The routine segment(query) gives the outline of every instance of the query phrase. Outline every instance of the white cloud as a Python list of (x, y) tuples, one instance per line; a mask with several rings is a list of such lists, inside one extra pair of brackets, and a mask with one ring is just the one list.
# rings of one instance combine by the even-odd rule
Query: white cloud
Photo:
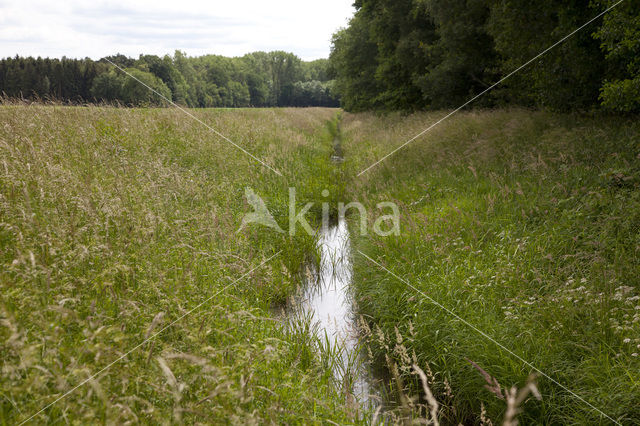
[(312, 2), (291, 0), (207, 1), (200, 0), (162, 1), (97, 1), (89, 3), (82, 0), (71, 0), (67, 2), (0, 0), (0, 57), (14, 56), (89, 57), (95, 59), (117, 53), (135, 57), (142, 53), (163, 55), (179, 49), (190, 55), (215, 54), (238, 56), (257, 50), (283, 50), (292, 52), (307, 60), (328, 56), (331, 36), (339, 27), (345, 26), (353, 13), (352, 0), (327, 0)]

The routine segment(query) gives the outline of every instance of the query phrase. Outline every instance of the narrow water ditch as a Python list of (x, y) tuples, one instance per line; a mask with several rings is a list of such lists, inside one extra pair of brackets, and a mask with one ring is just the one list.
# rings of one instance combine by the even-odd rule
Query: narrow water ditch
[[(321, 227), (318, 233), (317, 247), (320, 257), (318, 264), (307, 264), (303, 285), (292, 299), (286, 310), (287, 321), (291, 324), (298, 324), (302, 321), (309, 321), (320, 345), (319, 350), (333, 360), (332, 369), (334, 380), (348, 396), (348, 400), (361, 412), (374, 410), (382, 403), (376, 383), (362, 351), (357, 325), (358, 311), (352, 292), (352, 264), (351, 241), (345, 217), (339, 217), (331, 225)], [(343, 161), (343, 154), (338, 121), (333, 143), (332, 162), (339, 163)]]
[(351, 251), (348, 227), (344, 218), (340, 218), (337, 224), (321, 229), (317, 244), (321, 256), (319, 266), (308, 265), (304, 285), (295, 296), (287, 311), (288, 320), (292, 323), (298, 323), (302, 318), (312, 321), (312, 329), (322, 346), (318, 349), (333, 358), (332, 368), (335, 381), (354, 398), (354, 402), (362, 409), (368, 409), (377, 406), (378, 402), (373, 381), (360, 347), (357, 323), (357, 310), (350, 288), (352, 273)]

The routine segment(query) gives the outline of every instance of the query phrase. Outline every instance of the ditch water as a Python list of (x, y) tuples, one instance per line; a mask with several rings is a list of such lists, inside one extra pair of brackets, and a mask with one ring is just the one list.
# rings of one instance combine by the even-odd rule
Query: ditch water
[(321, 229), (317, 245), (321, 255), (319, 266), (308, 266), (309, 270), (304, 285), (298, 292), (288, 310), (288, 320), (293, 323), (302, 318), (309, 318), (312, 323), (312, 329), (322, 346), (319, 351), (334, 353), (333, 373), (335, 381), (352, 397), (351, 401), (360, 409), (365, 410), (376, 408), (380, 400), (373, 385), (374, 381), (365, 361), (359, 343), (356, 305), (351, 293), (352, 264), (349, 232), (345, 220), (340, 218), (337, 224)]
[[(288, 324), (299, 324), (301, 320), (309, 320), (319, 343), (319, 351), (329, 355), (333, 360), (332, 366), (333, 378), (349, 397), (347, 399), (358, 412), (373, 410), (379, 407), (382, 402), (376, 383), (361, 348), (357, 324), (357, 307), (351, 290), (352, 270), (351, 244), (347, 223), (343, 217), (339, 217), (337, 223), (325, 227), (321, 227), (317, 244), (320, 255), (319, 265), (307, 265), (308, 270), (302, 287), (294, 297), (286, 312)], [(336, 164), (344, 161), (338, 124), (331, 160)]]

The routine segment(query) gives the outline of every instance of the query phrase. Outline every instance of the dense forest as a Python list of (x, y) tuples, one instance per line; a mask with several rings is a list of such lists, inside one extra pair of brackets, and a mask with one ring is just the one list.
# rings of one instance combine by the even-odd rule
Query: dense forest
[[(122, 68), (128, 73), (178, 104), (195, 107), (338, 106), (338, 101), (331, 91), (332, 82), (328, 79), (326, 59), (304, 62), (294, 54), (281, 51), (251, 53), (244, 56), (231, 58), (217, 55), (190, 57), (177, 50), (173, 56), (141, 55), (137, 60), (123, 55), (112, 56), (107, 59)], [(107, 102), (128, 105), (162, 105), (167, 103), (129, 76), (115, 67), (106, 60), (32, 58), (15, 57), (0, 60), (0, 94), (10, 98), (45, 99), (76, 103), (93, 102)]]
[[(106, 58), (176, 103), (191, 107), (341, 106), (349, 111), (434, 109), (457, 106), (486, 89), (614, 4), (613, 0), (545, 0), (534, 2), (521, 0), (355, 0), (356, 11), (348, 26), (334, 34), (330, 58), (306, 62), (291, 53), (281, 51), (257, 52), (234, 58), (212, 55), (189, 57), (177, 50), (173, 56), (140, 55), (138, 59), (117, 55)], [(621, 112), (640, 112), (640, 1), (624, 1), (509, 78), (476, 103), (482, 107), (515, 104), (563, 111), (601, 108)], [(0, 60), (0, 94), (10, 98), (51, 99), (72, 102), (110, 102), (128, 105), (162, 105), (164, 101), (105, 60), (29, 58), (14, 57)]]
[[(354, 111), (374, 109), (426, 109), (458, 106), (510, 73), (617, 2), (609, 0), (542, 0), (533, 2), (528, 0), (355, 0), (356, 12), (348, 27), (334, 34), (329, 68), (336, 80), (335, 85), (345, 109)], [(516, 73), (478, 101), (481, 106), (512, 104), (549, 108), (555, 110), (590, 110), (597, 107), (622, 112), (640, 111), (640, 1), (624, 1), (526, 67)]]

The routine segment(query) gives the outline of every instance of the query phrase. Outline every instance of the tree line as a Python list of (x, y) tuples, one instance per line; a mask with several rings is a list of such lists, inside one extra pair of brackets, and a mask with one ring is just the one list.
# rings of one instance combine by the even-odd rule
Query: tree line
[[(347, 27), (334, 34), (330, 59), (330, 73), (335, 79), (335, 87), (345, 109), (354, 111), (373, 109), (408, 110), (458, 106), (486, 89), (615, 3), (609, 0), (355, 0), (356, 13)], [(489, 106), (515, 104), (562, 110), (589, 110), (600, 107), (619, 112), (640, 112), (640, 2), (628, 0), (623, 2), (509, 78), (477, 101), (480, 105)]]
[(328, 78), (328, 62), (325, 58), (313, 61), (303, 61), (294, 54), (281, 51), (251, 53), (240, 57), (227, 57), (216, 55), (189, 57), (177, 50), (173, 56), (141, 55), (137, 60), (120, 54), (106, 58), (126, 71), (122, 72), (104, 59), (97, 61), (89, 59), (15, 57), (0, 60), (0, 94), (10, 98), (37, 99), (50, 99), (73, 103), (104, 102), (128, 105), (163, 105), (167, 103), (136, 80), (140, 80), (163, 96), (183, 106), (197, 107), (338, 106), (339, 101), (332, 91), (333, 82)]

